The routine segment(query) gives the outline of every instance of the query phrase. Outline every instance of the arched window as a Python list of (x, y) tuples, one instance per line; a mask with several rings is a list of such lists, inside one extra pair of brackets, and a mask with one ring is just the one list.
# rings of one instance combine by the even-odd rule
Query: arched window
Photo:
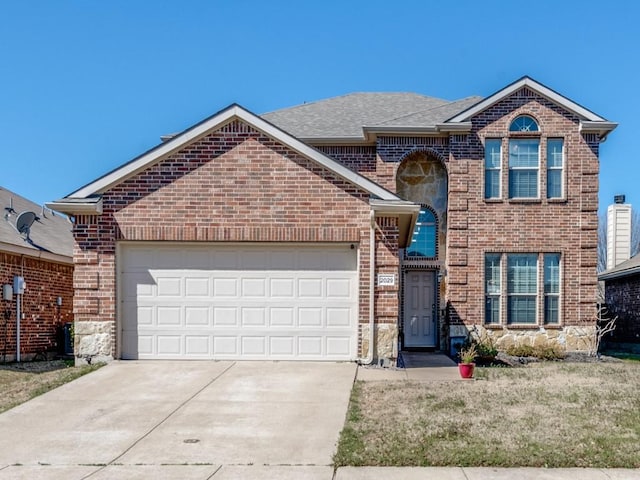
[(420, 211), (410, 244), (407, 248), (406, 253), (407, 257), (414, 257), (436, 258), (436, 253), (437, 226), (435, 216), (432, 211), (427, 208), (423, 207)]
[(539, 127), (537, 123), (531, 116), (525, 115), (521, 115), (514, 119), (511, 124), (509, 130), (511, 132), (539, 132)]

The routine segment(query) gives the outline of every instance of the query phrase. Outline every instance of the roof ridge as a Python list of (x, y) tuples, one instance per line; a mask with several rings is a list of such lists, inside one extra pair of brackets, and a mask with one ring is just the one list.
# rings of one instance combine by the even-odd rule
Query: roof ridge
[[(406, 114), (396, 117), (387, 119), (377, 125), (382, 125), (392, 121), (401, 120), (399, 119), (410, 117), (417, 114), (422, 113), (428, 112), (447, 107), (473, 98), (479, 98), (479, 102), (483, 97), (477, 96), (471, 96), (452, 101), (448, 101), (444, 100), (446, 103), (438, 105), (428, 108), (419, 110)], [(435, 98), (434, 96), (429, 98)]]
[(359, 95), (415, 95), (426, 99), (439, 100), (445, 102), (450, 102), (439, 97), (435, 97), (422, 94), (421, 93), (405, 91), (401, 92), (394, 91), (394, 92), (377, 91), (373, 92), (361, 91), (358, 91), (316, 100), (274, 110), (260, 114), (260, 116), (269, 115), (275, 113), (279, 113), (314, 105), (324, 102)]

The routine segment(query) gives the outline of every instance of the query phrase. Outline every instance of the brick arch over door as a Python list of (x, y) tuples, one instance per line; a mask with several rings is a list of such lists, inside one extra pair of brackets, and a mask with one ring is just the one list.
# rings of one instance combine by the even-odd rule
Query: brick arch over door
[(446, 243), (448, 184), (448, 175), (444, 160), (436, 152), (425, 150), (415, 150), (404, 156), (397, 170), (396, 177), (396, 192), (401, 198), (424, 205), (428, 205), (436, 215), (438, 227), (438, 238), (437, 247), (439, 260), (444, 260), (444, 255)]

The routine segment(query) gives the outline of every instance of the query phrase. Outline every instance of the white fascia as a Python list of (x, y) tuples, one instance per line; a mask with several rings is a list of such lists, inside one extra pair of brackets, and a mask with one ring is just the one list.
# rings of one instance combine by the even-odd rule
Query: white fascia
[(607, 122), (605, 119), (547, 87), (537, 82), (529, 77), (525, 77), (515, 82), (448, 120), (446, 123), (466, 121), (498, 102), (524, 87), (528, 87), (544, 97), (572, 112), (584, 119), (595, 122)]
[[(229, 122), (237, 118), (245, 122), (268, 136), (281, 142), (293, 150), (326, 168), (341, 178), (373, 195), (382, 199), (397, 200), (397, 196), (373, 182), (337, 162), (258, 116), (235, 104), (196, 125), (183, 133), (160, 145), (123, 166), (74, 192), (65, 198), (83, 198), (103, 192), (126, 179), (145, 169), (188, 144)], [(63, 202), (64, 198), (60, 203), (56, 202), (56, 210)]]
[(614, 130), (618, 125), (617, 123), (613, 122), (606, 121), (602, 122), (586, 121), (580, 121), (580, 133), (596, 133), (600, 135), (601, 141), (605, 141), (608, 134)]
[(0, 242), (0, 251), (18, 255), (21, 255), (53, 262), (71, 265), (73, 264), (73, 257), (63, 255), (50, 252), (3, 242)]
[(103, 211), (103, 202), (101, 197), (97, 198), (92, 198), (88, 201), (84, 202), (75, 200), (76, 201), (66, 201), (63, 199), (51, 202), (45, 203), (46, 207), (52, 210), (69, 215), (101, 215)]

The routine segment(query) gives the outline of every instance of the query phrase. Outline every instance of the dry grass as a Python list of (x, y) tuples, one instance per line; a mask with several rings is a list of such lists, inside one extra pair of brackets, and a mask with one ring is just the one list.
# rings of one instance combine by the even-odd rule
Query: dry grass
[(71, 381), (102, 366), (100, 364), (74, 367), (72, 362), (59, 360), (46, 362), (34, 362), (0, 365), (0, 413), (28, 400)]
[(354, 387), (348, 416), (334, 460), (337, 465), (384, 465), (407, 466), (446, 465), (470, 466), (627, 467), (640, 468), (640, 362), (631, 362), (590, 364), (545, 362), (522, 368), (479, 368), (479, 380), (443, 383), (359, 382)]

